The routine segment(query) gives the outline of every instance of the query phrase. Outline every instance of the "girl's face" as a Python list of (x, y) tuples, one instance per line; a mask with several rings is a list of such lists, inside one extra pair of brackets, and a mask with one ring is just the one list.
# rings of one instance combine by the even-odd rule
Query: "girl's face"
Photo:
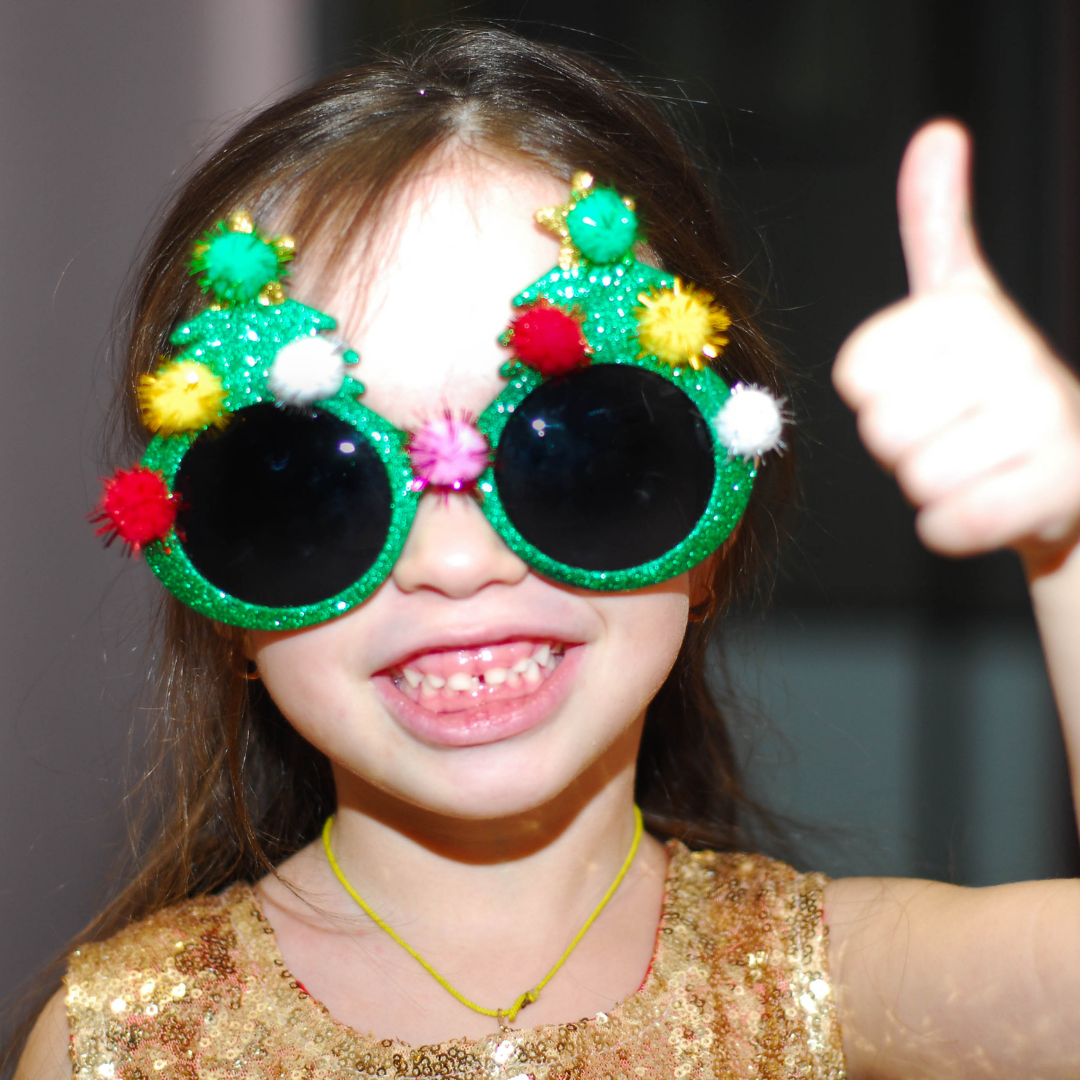
[[(688, 610), (687, 575), (638, 592), (606, 595), (554, 584), (534, 574), (499, 538), (471, 497), (425, 494), (394, 572), (371, 598), (342, 618), (296, 632), (249, 632), (249, 650), (272, 697), (301, 734), (330, 757), (341, 793), (356, 779), (417, 808), (456, 817), (491, 818), (523, 813), (558, 796), (587, 775), (601, 782), (631, 762), (644, 709), (670, 671), (684, 635)], [(473, 153), (461, 153), (432, 166), (417, 180), (357, 266), (344, 271), (325, 289), (299, 267), (292, 294), (335, 315), (341, 336), (360, 352), (365, 404), (402, 428), (411, 429), (445, 411), (477, 416), (505, 385), (498, 370), (509, 354), (496, 340), (511, 318), (510, 298), (556, 264), (558, 241), (534, 223), (535, 210), (566, 201), (567, 186), (549, 175)]]

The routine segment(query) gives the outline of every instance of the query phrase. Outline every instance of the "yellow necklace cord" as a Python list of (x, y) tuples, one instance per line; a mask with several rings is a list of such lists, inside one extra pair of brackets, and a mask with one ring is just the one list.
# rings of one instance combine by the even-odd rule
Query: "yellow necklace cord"
[(370, 919), (423, 967), (436, 981), (462, 1004), (478, 1014), (496, 1018), (502, 1027), (506, 1023), (513, 1023), (521, 1009), (537, 1000), (541, 992), (563, 965), (608, 903), (625, 877), (637, 853), (643, 833), (643, 821), (640, 809), (634, 805), (635, 831), (629, 851), (620, 869), (604, 895), (556, 963), (536, 986), (524, 992), (506, 1009), (487, 1009), (467, 998), (439, 973), (410, 945), (368, 905), (348, 880), (337, 861), (331, 846), (331, 831), (335, 816), (328, 817), (322, 831), (323, 846), (330, 866), (343, 888)]

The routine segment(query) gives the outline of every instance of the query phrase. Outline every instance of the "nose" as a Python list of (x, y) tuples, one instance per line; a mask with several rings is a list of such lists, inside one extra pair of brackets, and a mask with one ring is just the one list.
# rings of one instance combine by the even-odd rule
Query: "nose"
[(491, 527), (479, 506), (469, 496), (461, 495), (445, 496), (432, 492), (421, 497), (411, 531), (390, 576), (404, 593), (427, 589), (455, 599), (465, 599), (491, 584), (515, 585), (529, 572), (527, 565), (513, 553)]

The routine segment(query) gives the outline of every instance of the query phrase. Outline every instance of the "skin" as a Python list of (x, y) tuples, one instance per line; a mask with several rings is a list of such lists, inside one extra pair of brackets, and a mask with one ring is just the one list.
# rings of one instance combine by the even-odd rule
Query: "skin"
[[(333, 843), (346, 874), (375, 910), (387, 913), (428, 961), (486, 1007), (505, 1006), (546, 974), (614, 877), (631, 842), (633, 767), (644, 709), (663, 681), (682, 642), (689, 602), (687, 577), (617, 597), (556, 586), (536, 576), (494, 533), (473, 499), (428, 494), (390, 578), (370, 600), (339, 620), (293, 634), (250, 633), (248, 650), (272, 696), (299, 731), (332, 758), (339, 802)], [(359, 266), (324, 290), (300, 268), (294, 293), (335, 313), (361, 354), (366, 403), (404, 429), (443, 411), (478, 414), (505, 384), (497, 372), (509, 354), (495, 339), (511, 318), (510, 297), (556, 262), (557, 242), (532, 222), (535, 209), (565, 199), (564, 183), (475, 153), (443, 156), (415, 182), (386, 232), (375, 237)], [(330, 875), (320, 847), (292, 859), (259, 889), (287, 960), (299, 979), (344, 1022), (413, 1043), (491, 1034), (497, 1022), (463, 1008), (361, 914)], [(430, 746), (399, 724), (370, 681), (373, 675), (417, 650), (525, 637), (581, 643), (572, 687), (555, 713), (532, 730), (478, 747)], [(532, 1025), (607, 1009), (641, 985), (652, 951), (665, 865), (661, 846), (649, 840), (621, 892), (559, 975), (520, 1021)], [(428, 287), (430, 281), (469, 281), (469, 289)]]
[[(862, 439), (916, 507), (918, 533), (930, 549), (949, 556), (971, 555), (1008, 545), (1024, 562), (1066, 739), (1075, 790), (1080, 742), (1080, 553), (1080, 385), (1002, 290), (980, 252), (970, 213), (970, 139), (957, 124), (937, 121), (916, 133), (902, 163), (898, 188), (900, 228), (909, 275), (910, 296), (866, 321), (843, 345), (833, 373), (840, 395), (856, 410)], [(974, 890), (916, 881), (855, 879), (831, 883), (826, 895), (826, 917), (851, 1076), (875, 1077), (1074, 1077), (1080, 1073), (1080, 883), (1069, 881), (1036, 882)]]
[[(609, 883), (630, 844), (633, 764), (644, 708), (670, 668), (684, 631), (690, 586), (684, 578), (631, 595), (592, 595), (543, 583), (506, 549), (471, 501), (425, 497), (404, 553), (382, 590), (345, 618), (300, 633), (248, 635), (248, 651), (287, 717), (332, 759), (340, 803), (334, 848), (360, 893), (461, 989), (486, 1004), (506, 1004), (546, 972)], [(834, 374), (838, 391), (855, 410), (867, 446), (917, 506), (919, 535), (934, 550), (958, 556), (1011, 545), (1025, 562), (1073, 763), (1080, 726), (1080, 637), (1073, 628), (1080, 603), (1080, 387), (1000, 289), (978, 251), (967, 201), (969, 144), (961, 128), (938, 122), (916, 135), (902, 164), (898, 206), (912, 295), (864, 323), (842, 348)], [(1080, 888), (1075, 882), (1038, 882), (974, 890), (911, 880), (850, 879), (832, 883), (825, 894), (831, 968), (851, 1077), (1075, 1077), (1080, 1070)], [(565, 186), (547, 176), (462, 152), (442, 159), (412, 188), (365, 261), (328, 291), (301, 269), (295, 293), (343, 317), (345, 335), (361, 350), (368, 403), (403, 427), (448, 406), (477, 413), (498, 392), (501, 352), (492, 339), (508, 318), (508, 296), (553, 264), (555, 243), (530, 225), (533, 209), (562, 201)], [(491, 1033), (495, 1023), (465, 1010), (355, 909), (314, 846), (292, 858), (258, 888), (289, 967), (334, 1016), (352, 1026), (415, 1043)], [(480, 747), (431, 747), (400, 728), (370, 678), (412, 645), (508, 631), (580, 640), (582, 664), (558, 710), (531, 731)], [(665, 858), (659, 845), (647, 839), (622, 887), (562, 971), (519, 1021), (527, 1026), (591, 1015), (634, 992), (647, 969), (661, 902)], [(70, 1076), (60, 996), (43, 1013), (19, 1071), (26, 1078)], [(452, 274), (471, 289), (424, 291)]]

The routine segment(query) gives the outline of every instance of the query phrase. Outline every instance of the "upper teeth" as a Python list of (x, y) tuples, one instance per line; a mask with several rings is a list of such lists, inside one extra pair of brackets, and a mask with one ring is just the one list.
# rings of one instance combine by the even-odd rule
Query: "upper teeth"
[(511, 668), (493, 667), (476, 675), (456, 671), (446, 679), (430, 673), (426, 674), (407, 666), (402, 669), (403, 678), (410, 688), (430, 696), (444, 689), (449, 691), (475, 693), (484, 685), (492, 687), (506, 684), (511, 687), (519, 686), (522, 680), (529, 684), (537, 684), (542, 680), (541, 669), (553, 670), (562, 651), (558, 645), (554, 650), (549, 642), (535, 647), (533, 654), (514, 663)]

